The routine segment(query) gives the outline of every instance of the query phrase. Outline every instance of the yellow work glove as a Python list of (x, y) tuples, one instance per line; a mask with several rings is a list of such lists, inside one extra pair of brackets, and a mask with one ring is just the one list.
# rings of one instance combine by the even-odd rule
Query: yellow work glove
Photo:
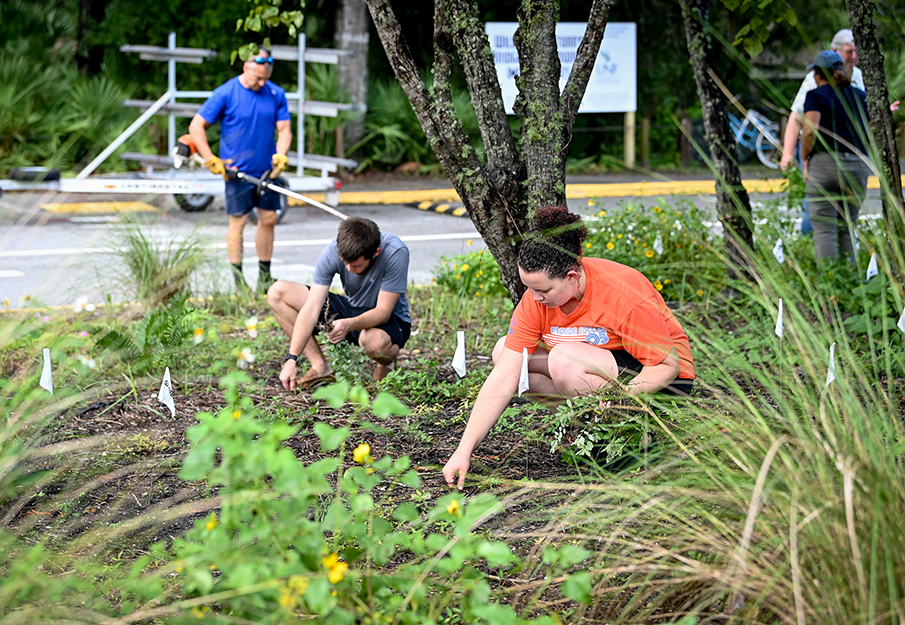
[(277, 153), (272, 156), (272, 168), (270, 178), (277, 178), (285, 169), (288, 165), (288, 156), (286, 155)]
[(229, 177), (226, 171), (225, 165), (232, 163), (232, 159), (228, 159), (224, 161), (214, 154), (213, 156), (203, 164), (210, 170), (210, 172), (216, 175), (222, 175), (224, 179), (228, 181)]

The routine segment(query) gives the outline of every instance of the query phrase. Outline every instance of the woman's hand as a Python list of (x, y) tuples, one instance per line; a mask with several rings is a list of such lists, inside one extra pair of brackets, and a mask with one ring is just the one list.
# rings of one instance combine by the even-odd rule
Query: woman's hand
[(456, 476), (458, 475), (457, 489), (461, 491), (464, 487), (465, 477), (468, 471), (470, 464), (470, 454), (464, 453), (457, 449), (457, 450), (448, 461), (443, 469), (443, 474), (448, 486), (453, 487), (456, 480)]

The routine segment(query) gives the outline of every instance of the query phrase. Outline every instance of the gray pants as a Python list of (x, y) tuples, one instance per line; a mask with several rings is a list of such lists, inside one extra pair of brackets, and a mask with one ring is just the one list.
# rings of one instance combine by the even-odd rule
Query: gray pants
[(864, 201), (868, 167), (861, 157), (852, 153), (843, 152), (838, 154), (818, 153), (809, 160), (806, 194), (813, 230), (813, 236), (817, 259), (829, 258), (834, 259), (841, 254), (847, 255), (854, 262), (852, 231), (857, 220), (861, 205)]

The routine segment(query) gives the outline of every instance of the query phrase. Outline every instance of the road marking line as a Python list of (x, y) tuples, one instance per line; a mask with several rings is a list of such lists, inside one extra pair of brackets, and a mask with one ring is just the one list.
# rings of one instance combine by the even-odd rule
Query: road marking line
[[(89, 254), (111, 254), (116, 252), (117, 248), (105, 247), (88, 247), (82, 248), (45, 249), (33, 250), (6, 250), (0, 251), (0, 258), (42, 257), (47, 256), (63, 256)], [(468, 239), (482, 240), (478, 233), (450, 233), (415, 235), (397, 235), (404, 241), (434, 241)], [(273, 246), (285, 248), (294, 247), (323, 246), (331, 243), (334, 239), (313, 239), (311, 240), (303, 240), (275, 241)], [(222, 242), (209, 245), (207, 249), (226, 249), (226, 243)], [(245, 248), (254, 249), (255, 244), (252, 240), (244, 243)], [(180, 243), (172, 240), (170, 244), (174, 246)]]

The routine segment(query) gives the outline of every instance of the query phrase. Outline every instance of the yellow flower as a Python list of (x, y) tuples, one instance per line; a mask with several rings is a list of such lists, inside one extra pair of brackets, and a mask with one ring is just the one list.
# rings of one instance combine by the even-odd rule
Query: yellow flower
[(451, 515), (456, 516), (460, 508), (459, 502), (454, 498), (447, 507), (447, 512)]
[(348, 570), (348, 565), (344, 562), (340, 562), (338, 559), (338, 554), (335, 552), (322, 559), (322, 563), (328, 571), (328, 578), (331, 584), (336, 584), (343, 579), (345, 571)]
[(658, 206), (656, 206), (653, 208), (654, 212), (658, 214), (662, 212), (662, 209)]
[(483, 274), (483, 270), (479, 270), (476, 274), (477, 277), (481, 277)]
[(606, 216), (606, 212), (607, 211), (603, 210), (598, 213), (598, 216)]
[(659, 291), (662, 291), (663, 287), (663, 283), (660, 281), (658, 280), (654, 282), (654, 284), (655, 288)]
[(217, 525), (217, 520), (216, 513), (212, 513), (206, 525), (207, 531), (211, 531), (215, 529)]
[(681, 217), (681, 212), (677, 211), (676, 210), (675, 216), (677, 217)]
[(203, 340), (204, 333), (204, 329), (200, 327), (196, 327), (193, 333), (193, 341), (195, 345), (200, 344)]
[(613, 250), (615, 246), (614, 245), (612, 241), (609, 241), (606, 246), (608, 250)]
[(354, 461), (361, 464), (365, 464), (371, 461), (370, 451), (370, 447), (368, 443), (362, 443), (356, 447), (353, 453), (353, 457)]
[(211, 564), (209, 568), (211, 569), (209, 570), (216, 570), (217, 568), (215, 564)]
[(455, 272), (457, 269), (457, 263), (453, 263), (452, 268)]
[(205, 605), (200, 607), (194, 607), (192, 610), (193, 615), (200, 619), (204, 618), (205, 613), (208, 609)]
[(462, 272), (466, 272), (469, 268), (469, 265), (466, 263), (462, 265), (461, 270)]
[(652, 258), (654, 255), (654, 254), (653, 250), (649, 249), (645, 252), (645, 256), (648, 258)]
[(182, 573), (184, 569), (182, 561), (178, 561), (176, 564), (175, 571), (177, 574)]
[(328, 578), (331, 584), (335, 584), (339, 583), (344, 577), (344, 572), (348, 569), (348, 565), (344, 562), (340, 562), (332, 568), (330, 570), (328, 573)]
[(704, 296), (703, 295), (703, 291), (702, 290), (698, 290), (697, 292), (697, 296), (700, 297)]
[(240, 418), (241, 414), (241, 410), (236, 409), (232, 414), (232, 418), (235, 419), (236, 419)]
[(293, 607), (297, 601), (297, 597), (304, 594), (308, 589), (309, 581), (305, 576), (295, 575), (288, 579), (286, 585), (281, 588), (279, 602), (282, 607), (289, 608)]
[(617, 236), (617, 240), (623, 238), (623, 234), (619, 233)]
[(467, 242), (467, 246), (471, 246), (472, 244), (472, 239), (468, 239)]
[(588, 201), (588, 205), (589, 207), (593, 207), (594, 205), (594, 201), (593, 199), (589, 199)]
[(671, 282), (671, 280), (670, 279), (666, 279), (665, 281), (664, 279), (664, 284), (670, 284)]
[(589, 242), (587, 243), (586, 244), (586, 248), (589, 249), (591, 248), (591, 243)]
[(9, 307), (9, 299), (5, 299), (4, 301), (4, 305), (5, 307)]

